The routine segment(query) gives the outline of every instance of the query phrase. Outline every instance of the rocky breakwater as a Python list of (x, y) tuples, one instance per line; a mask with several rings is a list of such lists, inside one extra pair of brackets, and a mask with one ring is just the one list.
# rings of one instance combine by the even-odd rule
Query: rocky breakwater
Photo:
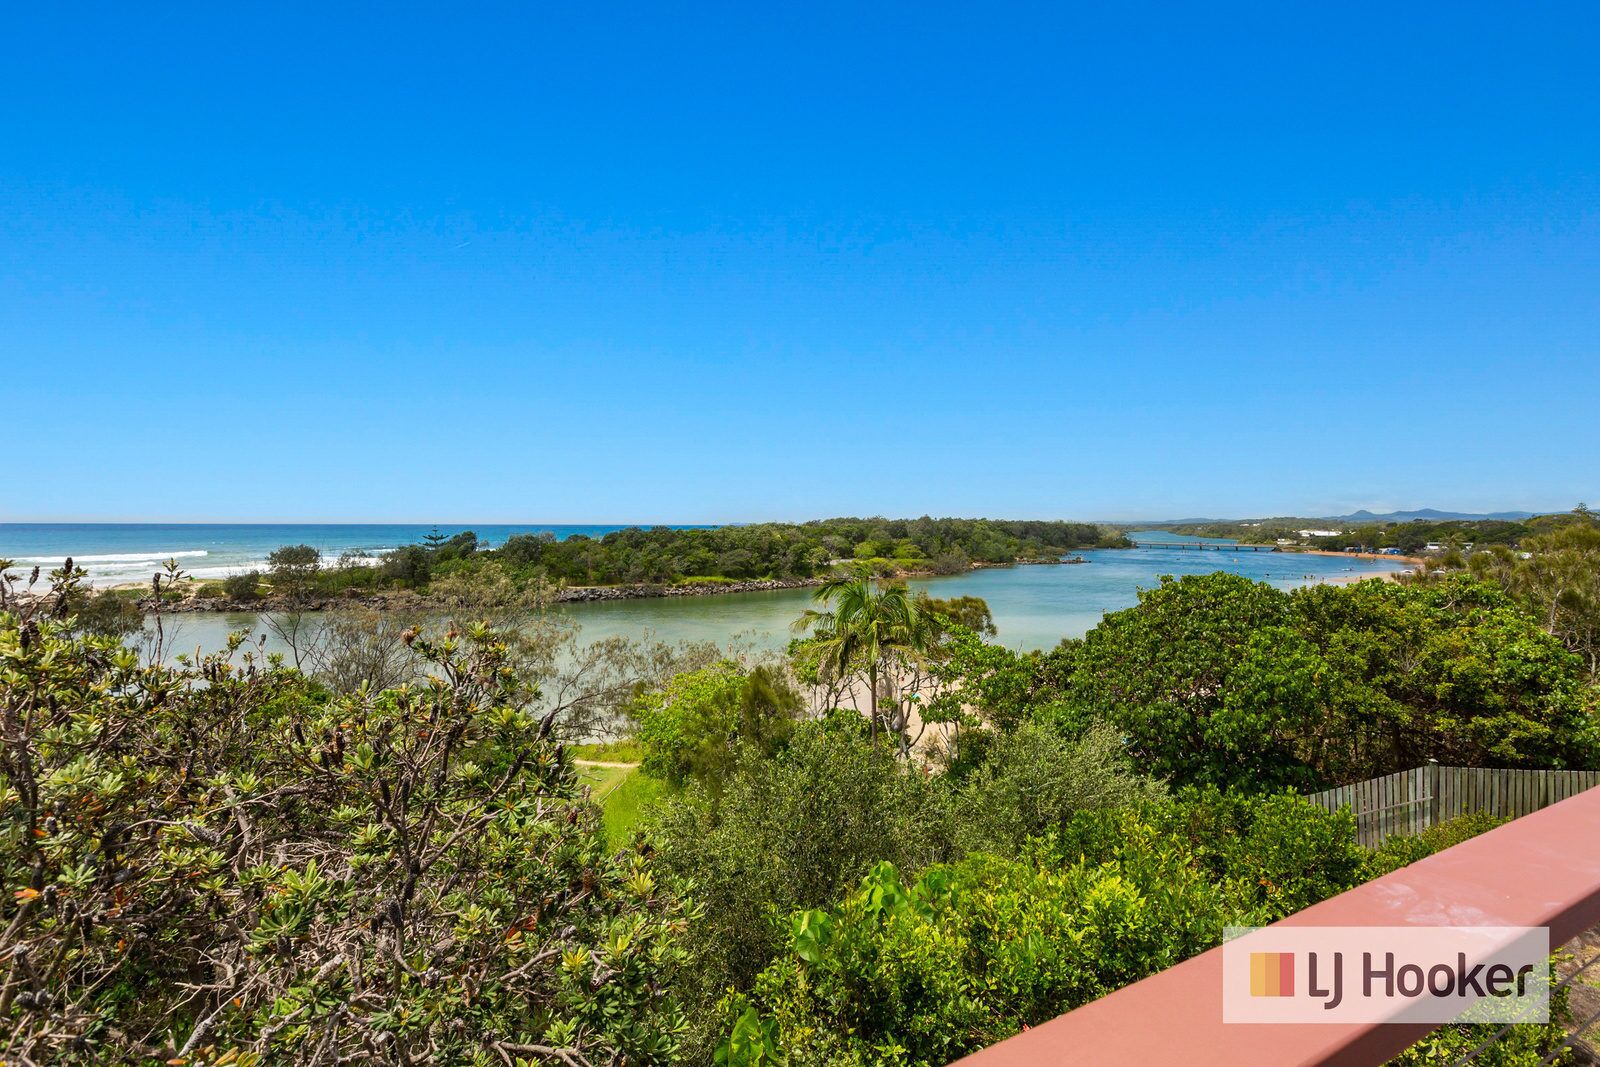
[[(143, 613), (238, 613), (265, 614), (343, 610), (409, 611), (442, 609), (445, 603), (412, 591), (391, 590), (379, 592), (350, 592), (339, 596), (275, 597), (270, 595), (247, 599), (194, 595), (157, 601), (149, 596), (136, 601)], [(683, 582), (683, 584), (634, 584), (611, 586), (573, 586), (556, 589), (551, 599), (556, 603), (581, 603), (671, 597), (691, 597), (804, 588), (822, 584), (822, 578)]]
[(672, 585), (643, 584), (612, 586), (579, 586), (562, 588), (555, 596), (557, 602), (589, 602), (668, 597), (708, 596), (734, 593), (772, 591), (811, 587), (822, 584), (823, 578), (796, 578), (792, 579), (765, 579), (707, 582), (694, 582)]

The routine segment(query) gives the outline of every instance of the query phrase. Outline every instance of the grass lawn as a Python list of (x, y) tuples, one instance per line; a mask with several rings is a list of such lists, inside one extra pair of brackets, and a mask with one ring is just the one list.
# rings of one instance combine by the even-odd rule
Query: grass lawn
[(609, 742), (582, 744), (569, 746), (569, 751), (575, 758), (605, 762), (640, 762), (643, 758), (643, 752), (638, 743), (630, 739), (623, 739)]
[(595, 799), (602, 807), (604, 827), (608, 843), (615, 848), (628, 843), (634, 828), (643, 816), (673, 791), (668, 784), (643, 773), (636, 768), (578, 767), (580, 774), (590, 785)]

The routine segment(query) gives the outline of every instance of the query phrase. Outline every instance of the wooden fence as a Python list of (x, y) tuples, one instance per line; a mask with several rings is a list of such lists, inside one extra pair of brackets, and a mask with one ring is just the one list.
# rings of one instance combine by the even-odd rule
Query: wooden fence
[(1600, 784), (1600, 771), (1531, 770), (1452, 767), (1429, 765), (1313, 794), (1307, 799), (1330, 812), (1348, 805), (1357, 819), (1358, 840), (1365, 846), (1374, 847), (1393, 834), (1412, 834), (1473, 811), (1506, 818), (1516, 818), (1568, 798)]

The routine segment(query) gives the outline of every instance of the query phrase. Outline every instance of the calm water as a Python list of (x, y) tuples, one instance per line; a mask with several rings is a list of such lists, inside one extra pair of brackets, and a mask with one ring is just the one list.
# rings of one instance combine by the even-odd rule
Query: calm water
[[(1050, 648), (1067, 636), (1081, 636), (1107, 612), (1134, 605), (1138, 590), (1158, 583), (1160, 576), (1228, 571), (1285, 588), (1311, 583), (1377, 576), (1403, 567), (1389, 562), (1266, 552), (1201, 551), (1147, 547), (1130, 550), (1085, 551), (1086, 564), (985, 569), (954, 577), (915, 580), (910, 584), (938, 597), (972, 595), (984, 598), (994, 614), (1001, 642), (1018, 649)], [(617, 635), (640, 637), (650, 634), (667, 641), (704, 640), (725, 644), (736, 639), (762, 649), (781, 649), (791, 637), (790, 624), (812, 602), (810, 589), (563, 605), (560, 609), (581, 625), (585, 640)], [(230, 630), (256, 626), (250, 615), (190, 615), (177, 617), (181, 646), (217, 648)]]

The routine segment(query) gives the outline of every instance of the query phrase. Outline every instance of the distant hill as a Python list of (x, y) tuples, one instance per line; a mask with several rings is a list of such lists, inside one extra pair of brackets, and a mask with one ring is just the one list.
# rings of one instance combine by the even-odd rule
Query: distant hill
[(1424, 508), (1415, 510), (1377, 513), (1365, 509), (1346, 515), (1256, 517), (1250, 520), (1206, 518), (1189, 518), (1139, 522), (1109, 521), (1104, 524), (1126, 529), (1145, 528), (1219, 526), (1229, 525), (1271, 523), (1341, 523), (1354, 525), (1366, 522), (1399, 523), (1414, 521), (1519, 521), (1535, 517), (1545, 512), (1511, 511), (1488, 513), (1463, 513)]
[(1516, 521), (1532, 518), (1539, 513), (1523, 511), (1512, 511), (1481, 514), (1442, 511), (1434, 509), (1425, 508), (1411, 511), (1398, 511), (1378, 514), (1364, 509), (1351, 514), (1331, 517), (1340, 521), (1353, 523), (1370, 522), (1406, 522), (1419, 520), (1434, 521), (1450, 521), (1461, 520), (1472, 521), (1493, 520)]

